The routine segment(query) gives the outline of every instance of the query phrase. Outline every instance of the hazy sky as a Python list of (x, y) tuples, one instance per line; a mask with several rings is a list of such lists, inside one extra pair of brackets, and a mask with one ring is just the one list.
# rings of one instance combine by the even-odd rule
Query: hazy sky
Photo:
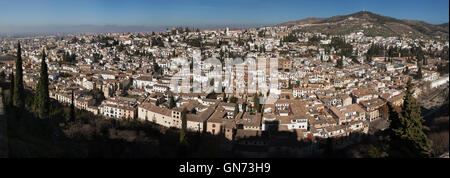
[(309, 17), (328, 17), (353, 13), (364, 9), (376, 13), (397, 18), (421, 20), (435, 24), (449, 22), (449, 0), (307, 0), (199, 0), (130, 0), (126, 1), (110, 0), (0, 0), (0, 26), (15, 25), (46, 25), (50, 24), (57, 25), (144, 25), (157, 26), (166, 25), (170, 26), (185, 25), (252, 24), (275, 24), (292, 20), (297, 20)]

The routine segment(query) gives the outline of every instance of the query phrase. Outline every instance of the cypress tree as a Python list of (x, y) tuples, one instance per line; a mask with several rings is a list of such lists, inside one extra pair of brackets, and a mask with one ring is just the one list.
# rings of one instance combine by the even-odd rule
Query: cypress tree
[(429, 130), (429, 128), (423, 125), (424, 121), (421, 116), (420, 106), (417, 102), (413, 95), (414, 91), (413, 86), (410, 79), (407, 85), (407, 89), (402, 110), (400, 114), (395, 111), (390, 106), (390, 117), (391, 123), (388, 131), (390, 138), (390, 142), (391, 156), (396, 157), (431, 157), (431, 147), (432, 143), (424, 132)]
[(173, 95), (171, 95), (169, 101), (169, 109), (171, 109), (175, 107), (176, 106), (175, 103)]
[(49, 103), (50, 105), (49, 91), (48, 84), (49, 86), (48, 76), (48, 72), (47, 65), (45, 60), (46, 56), (44, 49), (42, 52), (42, 57), (40, 73), (40, 78), (38, 84), (37, 92), (40, 94), (38, 94), (39, 112), (39, 117), (42, 119), (47, 119), (49, 116), (49, 109), (50, 111)]
[(182, 122), (180, 134), (180, 143), (182, 146), (186, 146), (187, 144), (187, 138), (186, 134), (187, 130), (187, 110), (188, 109), (184, 108), (181, 114), (181, 120)]
[(239, 108), (237, 103), (236, 102), (235, 107), (233, 115), (234, 120), (235, 119), (239, 112)]
[[(391, 146), (391, 150), (393, 153), (395, 149), (393, 148), (401, 148), (401, 137), (399, 136), (401, 131), (402, 124), (405, 124), (406, 120), (405, 122), (404, 118), (400, 117), (399, 113), (394, 109), (390, 102), (387, 103), (387, 104), (389, 116), (388, 118), (389, 120), (389, 127), (386, 131), (387, 135), (388, 135), (390, 140), (389, 143), (390, 148)], [(397, 154), (395, 153), (394, 153), (392, 154)]]
[(21, 109), (24, 107), (24, 94), (23, 75), (22, 61), (21, 52), (21, 46), (19, 41), (18, 45), (17, 56), (15, 64), (16, 70), (16, 72), (14, 82), (13, 101), (13, 105), (18, 108)]
[(254, 111), (256, 112), (260, 112), (260, 100), (258, 94), (255, 94), (254, 101)]
[(409, 68), (407, 66), (406, 68), (403, 72), (404, 75), (405, 73), (405, 75), (409, 74)]
[(337, 60), (337, 64), (336, 67), (340, 69), (343, 69), (344, 65), (343, 62), (343, 58)]
[(72, 89), (71, 96), (71, 100), (70, 113), (69, 120), (70, 122), (74, 122), (75, 120), (75, 113), (74, 98), (74, 93)]
[(227, 102), (227, 100), (225, 92), (224, 91), (222, 98), (222, 102)]
[(39, 113), (40, 103), (40, 96), (41, 84), (38, 80), (38, 83), (36, 87), (36, 91), (33, 97), (34, 97), (33, 106), (33, 110), (37, 113)]
[(422, 71), (422, 66), (418, 61), (418, 66), (417, 77), (418, 79), (422, 79), (423, 76)]
[(13, 101), (14, 97), (12, 96), (14, 96), (13, 91), (14, 93), (14, 72), (12, 72), (10, 76), (10, 82), (9, 97), (9, 103), (7, 103), (11, 106), (13, 106)]

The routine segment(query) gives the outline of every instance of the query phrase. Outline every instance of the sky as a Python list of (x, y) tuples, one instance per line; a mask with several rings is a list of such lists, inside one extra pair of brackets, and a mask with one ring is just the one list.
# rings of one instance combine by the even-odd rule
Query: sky
[(7, 26), (59, 25), (117, 25), (128, 26), (132, 25), (155, 26), (188, 26), (211, 25), (250, 24), (274, 24), (311, 17), (329, 17), (337, 15), (344, 15), (364, 10), (401, 19), (421, 20), (434, 24), (441, 24), (449, 21), (449, 0), (130, 0), (126, 1), (112, 0), (0, 0), (0, 28)]

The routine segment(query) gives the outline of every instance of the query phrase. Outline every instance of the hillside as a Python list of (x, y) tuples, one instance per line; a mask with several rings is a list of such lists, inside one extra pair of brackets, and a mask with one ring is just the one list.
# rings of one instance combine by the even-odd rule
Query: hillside
[(433, 25), (422, 21), (412, 20), (402, 20), (373, 13), (366, 11), (362, 11), (353, 14), (336, 16), (328, 18), (307, 18), (302, 20), (287, 22), (277, 25), (280, 26), (289, 26), (298, 25), (300, 26), (299, 31), (310, 32), (317, 32), (334, 35), (341, 35), (353, 32), (362, 31), (369, 36), (399, 36), (418, 37), (435, 38), (439, 35), (441, 39), (447, 39), (449, 32), (448, 23), (437, 25)]

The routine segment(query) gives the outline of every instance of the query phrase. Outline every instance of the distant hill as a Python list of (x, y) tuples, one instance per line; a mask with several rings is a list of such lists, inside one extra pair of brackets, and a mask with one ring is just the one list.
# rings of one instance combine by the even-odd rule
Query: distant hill
[(447, 29), (448, 31), (449, 27), (449, 23), (447, 22), (448, 23), (444, 23), (437, 26), (439, 26)]
[(347, 15), (334, 16), (329, 18), (314, 18), (312, 17), (301, 20), (282, 23), (276, 26), (286, 26), (301, 25), (300, 31), (309, 32), (319, 32), (334, 35), (341, 35), (353, 32), (362, 31), (369, 36), (401, 36), (403, 35), (411, 37), (418, 37), (422, 36), (432, 38), (439, 36), (443, 39), (448, 38), (449, 30), (448, 23), (437, 25), (430, 24), (422, 21), (414, 20), (402, 20), (365, 11), (362, 11)]

